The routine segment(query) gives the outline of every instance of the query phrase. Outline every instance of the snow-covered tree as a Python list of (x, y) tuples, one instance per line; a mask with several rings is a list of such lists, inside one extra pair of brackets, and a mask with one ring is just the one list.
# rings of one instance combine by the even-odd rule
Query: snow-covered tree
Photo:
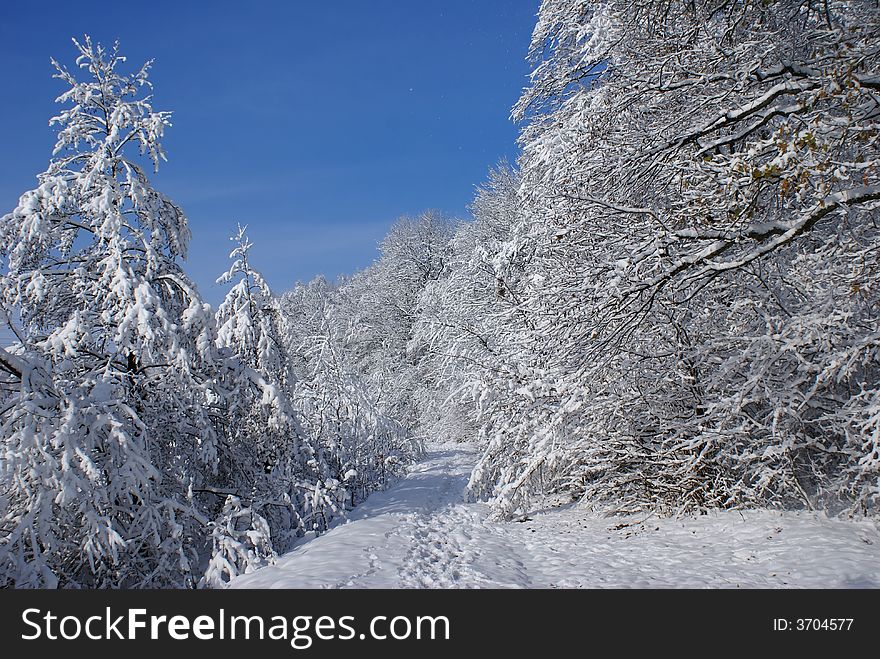
[(381, 256), (372, 266), (332, 286), (321, 277), (306, 285), (298, 285), (283, 296), (280, 305), (284, 319), (285, 343), (297, 382), (292, 394), (306, 433), (314, 440), (321, 481), (326, 489), (326, 518), (337, 514), (331, 504), (338, 506), (347, 497), (348, 505), (360, 502), (373, 490), (384, 488), (422, 449), (419, 416), (425, 383), (419, 363), (421, 358), (409, 345), (418, 313), (416, 306), (420, 293), (428, 283), (442, 276), (453, 223), (433, 212), (414, 218), (401, 218), (381, 244)]
[[(224, 421), (220, 467), (217, 483), (208, 490), (218, 498), (231, 496), (212, 524), (214, 554), (203, 584), (217, 585), (288, 547), (294, 539), (306, 533), (321, 533), (375, 489), (384, 488), (393, 476), (400, 474), (413, 455), (412, 442), (399, 421), (392, 415), (385, 398), (392, 385), (358, 369), (363, 353), (355, 356), (350, 338), (354, 325), (349, 309), (336, 298), (340, 291), (320, 279), (306, 286), (299, 285), (278, 300), (250, 261), (251, 244), (240, 226), (231, 256), (234, 264), (217, 282), (234, 284), (216, 313), (218, 349), (238, 368)], [(259, 538), (262, 549), (241, 543), (252, 536)]]
[(216, 280), (218, 284), (227, 284), (239, 279), (229, 291), (217, 311), (217, 342), (219, 346), (231, 349), (252, 367), (283, 383), (286, 379), (283, 349), (281, 345), (277, 304), (266, 281), (258, 271), (252, 268), (248, 254), (253, 245), (246, 235), (246, 227), (239, 225), (236, 234), (229, 239), (237, 243), (230, 255), (233, 262), (229, 270)]
[[(225, 460), (221, 465), (221, 480), (232, 493), (213, 526), (215, 553), (204, 583), (212, 586), (253, 567), (249, 552), (229, 551), (239, 545), (234, 533), (257, 537), (266, 550), (257, 557), (285, 550), (295, 538), (307, 532), (325, 530), (333, 519), (345, 511), (348, 493), (326, 462), (333, 459), (322, 451), (320, 440), (304, 421), (300, 378), (308, 374), (301, 370), (296, 376), (291, 367), (291, 352), (285, 342), (284, 316), (266, 281), (250, 262), (251, 243), (240, 225), (232, 239), (236, 245), (230, 255), (233, 262), (229, 270), (218, 279), (218, 283), (234, 283), (216, 313), (218, 346), (224, 354), (231, 355), (237, 371), (224, 424)], [(231, 494), (219, 486), (213, 489), (219, 497)], [(258, 526), (245, 528), (247, 519)]]
[[(236, 234), (230, 239), (237, 244), (230, 254), (233, 264), (216, 282), (222, 284), (234, 283), (216, 312), (217, 347), (235, 357), (235, 365), (242, 371), (235, 379), (227, 422), (226, 438), (232, 445), (230, 470), (243, 469), (249, 473), (235, 478), (250, 484), (257, 477), (250, 471), (270, 472), (282, 454), (302, 443), (294, 440), (301, 435), (296, 414), (291, 406), (287, 388), (290, 383), (287, 354), (282, 344), (278, 304), (264, 278), (250, 263), (249, 254), (252, 244), (247, 237), (246, 228), (239, 225)], [(307, 448), (299, 457), (305, 462), (312, 458)]]
[(50, 123), (58, 126), (57, 143), (48, 169), (38, 176), (38, 187), (23, 194), (15, 210), (0, 219), (0, 239), (5, 267), (0, 282), (0, 303), (22, 341), (13, 354), (3, 351), (3, 383), (0, 434), (4, 493), (0, 501), (0, 583), (21, 586), (180, 586), (193, 583), (201, 525), (205, 522), (191, 496), (203, 473), (211, 473), (218, 464), (211, 373), (215, 367), (212, 315), (178, 265), (190, 239), (185, 216), (173, 202), (152, 187), (138, 155), (157, 167), (164, 156), (160, 141), (170, 114), (152, 110), (147, 64), (132, 74), (124, 74), (118, 47), (106, 49), (88, 39), (76, 42), (78, 67), (87, 75), (83, 82), (57, 62), (55, 76), (69, 87), (57, 100), (65, 107)]

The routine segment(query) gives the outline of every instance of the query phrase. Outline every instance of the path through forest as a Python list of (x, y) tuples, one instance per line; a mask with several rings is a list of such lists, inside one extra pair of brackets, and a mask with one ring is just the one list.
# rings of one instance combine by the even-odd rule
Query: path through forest
[(518, 522), (489, 521), (487, 504), (464, 502), (464, 487), (477, 456), (474, 446), (457, 444), (436, 447), (400, 481), (386, 491), (376, 493), (349, 515), (349, 520), (317, 538), (304, 541), (274, 564), (233, 580), (231, 588), (296, 588), (645, 587), (880, 587), (880, 529), (875, 521), (835, 519), (809, 512), (729, 511), (677, 519), (600, 517), (574, 505), (536, 513)]

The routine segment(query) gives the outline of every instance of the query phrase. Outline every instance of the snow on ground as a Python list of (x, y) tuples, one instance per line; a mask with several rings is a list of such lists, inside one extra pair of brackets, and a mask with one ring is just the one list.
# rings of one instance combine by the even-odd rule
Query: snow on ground
[(272, 565), (232, 580), (231, 588), (469, 588), (492, 587), (529, 588), (703, 588), (880, 588), (880, 528), (874, 521), (833, 519), (818, 513), (763, 511), (721, 511), (708, 515), (673, 519), (600, 517), (574, 505), (535, 513), (518, 522), (489, 521), (487, 504), (464, 502), (463, 491), (476, 456), (475, 448), (466, 444), (435, 447), (406, 477), (384, 492), (374, 493), (349, 516), (349, 520), (317, 538), (302, 543)]

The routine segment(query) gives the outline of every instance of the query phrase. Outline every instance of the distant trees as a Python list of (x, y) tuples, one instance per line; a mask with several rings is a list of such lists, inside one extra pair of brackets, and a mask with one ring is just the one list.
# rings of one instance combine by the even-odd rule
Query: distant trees
[(397, 473), (422, 450), (419, 415), (423, 386), (420, 356), (408, 348), (417, 316), (416, 304), (421, 291), (442, 272), (452, 222), (436, 214), (430, 212), (416, 218), (401, 218), (381, 244), (381, 256), (372, 266), (333, 287), (322, 279), (296, 287), (282, 297), (281, 305), (288, 329), (286, 341), (300, 357), (303, 380), (299, 401), (309, 405), (308, 422), (339, 455), (349, 455), (348, 468), (353, 472), (348, 481), (365, 495), (390, 474)]
[(417, 361), (407, 350), (415, 317), (415, 301), (428, 282), (440, 276), (451, 223), (430, 213), (415, 219), (401, 219), (382, 244), (382, 256), (372, 267), (334, 286), (321, 277), (308, 284), (299, 284), (277, 299), (250, 262), (251, 244), (241, 226), (233, 237), (232, 268), (217, 281), (234, 284), (217, 311), (217, 347), (234, 374), (222, 420), (225, 461), (221, 460), (221, 478), (204, 491), (214, 495), (223, 506), (209, 524), (213, 553), (202, 583), (213, 587), (270, 562), (300, 534), (324, 532), (337, 517), (400, 474), (422, 450), (417, 410), (421, 382)]
[(419, 297), (410, 352), (420, 355), (422, 372), (427, 389), (420, 418), (422, 433), (436, 440), (458, 441), (476, 438), (480, 428), (476, 420), (477, 411), (484, 409), (492, 395), (488, 382), (497, 382), (503, 390), (510, 375), (506, 361), (510, 350), (524, 339), (527, 330), (519, 311), (524, 255), (505, 252), (520, 211), (518, 194), (519, 180), (517, 172), (505, 163), (490, 172), (489, 180), (479, 189), (471, 209), (475, 218), (473, 222), (459, 224), (447, 247), (446, 264), (441, 276), (429, 282)]
[(347, 315), (352, 323), (349, 347), (362, 370), (383, 383), (384, 397), (395, 417), (401, 421), (410, 433), (416, 433), (420, 422), (421, 391), (425, 374), (421, 369), (422, 355), (410, 345), (418, 315), (418, 300), (423, 290), (441, 277), (447, 266), (449, 243), (455, 224), (448, 218), (430, 211), (414, 218), (404, 217), (397, 221), (380, 244), (380, 258), (369, 268), (354, 276), (342, 292), (343, 296), (354, 296), (354, 308)]

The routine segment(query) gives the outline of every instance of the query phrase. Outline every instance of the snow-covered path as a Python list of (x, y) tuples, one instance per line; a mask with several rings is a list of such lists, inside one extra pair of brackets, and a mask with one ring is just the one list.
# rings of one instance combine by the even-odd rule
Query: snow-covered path
[(502, 523), (489, 521), (487, 504), (463, 502), (463, 491), (476, 456), (474, 448), (466, 445), (438, 446), (402, 480), (384, 492), (373, 494), (341, 524), (318, 538), (304, 542), (272, 565), (231, 581), (230, 588), (422, 588), (512, 587), (516, 588), (595, 587), (880, 587), (880, 530), (875, 522), (839, 520), (806, 512), (732, 511), (679, 519), (603, 518), (573, 506), (534, 514), (523, 521)]

